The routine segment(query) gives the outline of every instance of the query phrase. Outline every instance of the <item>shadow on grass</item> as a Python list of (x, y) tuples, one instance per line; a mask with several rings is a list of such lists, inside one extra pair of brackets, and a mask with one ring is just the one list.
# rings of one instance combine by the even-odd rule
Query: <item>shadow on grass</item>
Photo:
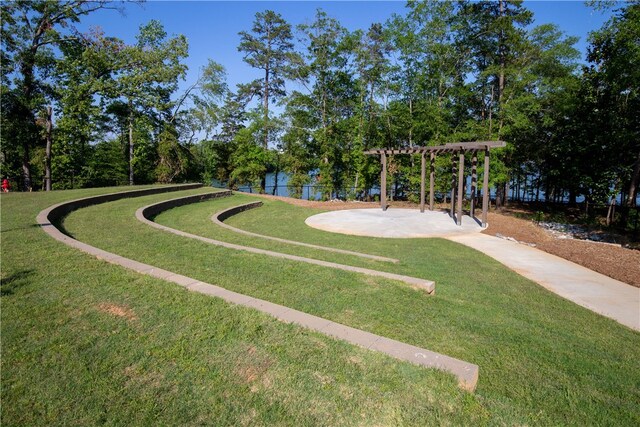
[(39, 228), (40, 226), (39, 224), (35, 223), (25, 226), (12, 228), (2, 229), (0, 232), (0, 233), (13, 232), (11, 231), (24, 230), (34, 228)]
[(31, 269), (27, 270), (21, 270), (17, 272), (6, 277), (0, 278), (0, 296), (8, 296), (13, 294), (15, 290), (27, 284), (28, 282), (27, 278), (34, 274), (35, 270)]

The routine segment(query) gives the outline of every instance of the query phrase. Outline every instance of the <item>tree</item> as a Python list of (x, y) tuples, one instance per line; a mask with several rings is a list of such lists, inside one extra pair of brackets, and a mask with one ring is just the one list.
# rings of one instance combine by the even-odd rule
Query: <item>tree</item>
[(640, 180), (640, 98), (640, 3), (631, 2), (622, 8), (599, 30), (590, 35), (590, 45), (587, 58), (594, 64), (585, 70), (587, 81), (593, 89), (598, 107), (598, 115), (605, 115), (609, 126), (602, 134), (602, 141), (606, 143), (606, 155), (619, 166), (616, 181), (627, 183), (626, 202), (627, 206), (635, 206)]
[(263, 12), (258, 12), (252, 28), (252, 33), (240, 32), (241, 42), (237, 50), (244, 53), (244, 61), (251, 66), (264, 71), (264, 77), (255, 80), (247, 85), (243, 85), (240, 90), (249, 96), (258, 96), (262, 101), (263, 124), (264, 128), (263, 137), (263, 148), (267, 149), (269, 144), (269, 129), (270, 119), (269, 112), (270, 102), (285, 97), (285, 80), (289, 75), (289, 66), (294, 57), (291, 27), (280, 15), (270, 10)]
[(128, 180), (128, 164), (124, 152), (124, 148), (122, 142), (118, 139), (109, 139), (111, 140), (102, 141), (91, 147), (91, 154), (88, 163), (88, 177), (87, 182), (92, 186), (109, 186), (124, 185)]
[[(262, 128), (262, 145), (264, 150), (268, 150), (271, 142), (278, 127), (277, 120), (271, 118), (270, 113), (271, 102), (281, 99), (286, 95), (285, 86), (285, 80), (291, 76), (291, 64), (299, 60), (293, 49), (291, 26), (278, 14), (270, 10), (257, 13), (252, 29), (252, 33), (240, 32), (241, 42), (237, 50), (244, 53), (244, 61), (253, 67), (264, 71), (264, 77), (255, 80), (249, 84), (239, 85), (239, 96), (248, 100), (257, 95), (263, 102), (259, 108)], [(267, 168), (261, 180), (261, 191), (265, 191)]]
[[(527, 52), (529, 45), (524, 28), (532, 22), (532, 13), (523, 6), (521, 0), (500, 0), (496, 2), (468, 2), (463, 5), (460, 12), (463, 24), (461, 28), (461, 42), (471, 49), (473, 78), (469, 100), (474, 116), (469, 126), (474, 138), (485, 139), (509, 139), (505, 129), (507, 105), (523, 93), (523, 63), (528, 57)], [(509, 169), (512, 165), (513, 146), (509, 144), (506, 148), (497, 152), (498, 157), (492, 162), (496, 169), (501, 169), (503, 173), (493, 174), (496, 178), (496, 205), (501, 206), (507, 202), (509, 179)]]
[(63, 41), (75, 37), (69, 32), (62, 31), (83, 17), (99, 9), (118, 9), (113, 2), (105, 1), (68, 0), (62, 1), (33, 0), (10, 2), (2, 7), (2, 60), (7, 62), (3, 67), (3, 72), (8, 70), (14, 81), (6, 86), (3, 83), (3, 97), (9, 96), (2, 113), (11, 119), (11, 124), (3, 129), (3, 144), (15, 144), (15, 153), (21, 150), (22, 184), (25, 189), (31, 188), (32, 184), (30, 151), (41, 143), (42, 139), (36, 124), (37, 113), (43, 110), (46, 100), (51, 93), (45, 77), (55, 63), (55, 49)]
[(144, 117), (159, 127), (163, 117), (166, 121), (170, 118), (172, 102), (169, 97), (176, 91), (178, 79), (184, 77), (187, 68), (180, 60), (188, 55), (188, 44), (184, 35), (168, 38), (162, 24), (158, 21), (152, 20), (148, 24), (141, 26), (136, 45), (125, 47), (121, 52), (118, 76), (113, 91), (114, 98), (119, 102), (124, 102), (128, 115), (127, 119), (129, 158), (129, 184), (134, 185), (135, 144), (134, 129), (137, 121)]
[(201, 69), (200, 75), (197, 81), (192, 87), (194, 94), (192, 95), (194, 107), (190, 114), (194, 122), (192, 128), (204, 133), (204, 139), (208, 140), (216, 130), (221, 122), (222, 109), (220, 105), (226, 98), (230, 96), (228, 87), (226, 81), (226, 75), (225, 68), (221, 65), (210, 59), (205, 67)]
[(297, 69), (298, 81), (306, 88), (306, 92), (295, 91), (289, 98), (286, 111), (290, 121), (289, 129), (284, 139), (286, 168), (292, 175), (292, 188), (297, 189), (309, 182), (308, 173), (315, 170), (325, 198), (330, 198), (334, 191), (339, 190), (347, 180), (349, 162), (345, 160), (349, 157), (354, 137), (353, 128), (343, 126), (344, 122), (352, 119), (356, 100), (355, 83), (348, 68), (349, 58), (353, 56), (347, 30), (337, 21), (318, 9), (313, 23), (297, 26), (306, 50), (301, 56), (305, 64)]
[(230, 162), (232, 169), (229, 179), (229, 186), (232, 188), (247, 184), (251, 187), (260, 184), (260, 190), (264, 192), (264, 178), (267, 170), (267, 166), (269, 158), (268, 150), (262, 145), (264, 126), (260, 119), (264, 118), (258, 109), (251, 114), (255, 117), (250, 117), (251, 121), (250, 126), (240, 129), (234, 136), (233, 141), (235, 148), (231, 155)]
[(99, 30), (92, 30), (86, 34), (77, 34), (75, 38), (66, 40), (60, 44), (62, 56), (56, 63), (52, 88), (56, 100), (58, 113), (52, 161), (56, 188), (65, 188), (82, 187), (88, 179), (90, 146), (93, 142), (106, 132), (106, 117), (104, 113), (103, 104), (113, 82), (114, 75), (117, 71), (117, 57), (124, 47), (124, 43), (117, 38), (107, 37)]
[(409, 125), (408, 144), (413, 146), (414, 130), (418, 130), (417, 138), (422, 141), (432, 141), (439, 144), (451, 135), (456, 121), (463, 119), (455, 116), (456, 95), (462, 86), (466, 73), (470, 71), (470, 53), (468, 47), (456, 40), (460, 23), (454, 3), (426, 1), (428, 2), (412, 2), (407, 5), (410, 10), (406, 17), (395, 16), (390, 25), (393, 44), (398, 51), (400, 61), (394, 73), (394, 78), (398, 85), (400, 98), (408, 105), (411, 120)]

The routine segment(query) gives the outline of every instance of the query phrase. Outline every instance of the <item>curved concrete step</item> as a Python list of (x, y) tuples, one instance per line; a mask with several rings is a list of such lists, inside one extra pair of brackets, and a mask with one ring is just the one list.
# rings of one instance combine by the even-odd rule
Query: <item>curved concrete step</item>
[(352, 251), (316, 245), (269, 236), (251, 232), (228, 225), (224, 221), (230, 217), (245, 211), (259, 207), (264, 204), (260, 201), (256, 201), (232, 207), (214, 214), (210, 219), (217, 225), (237, 233), (293, 245), (301, 246), (324, 251), (349, 255), (380, 261), (398, 263), (398, 259), (391, 258), (368, 254)]
[[(173, 199), (157, 203), (140, 208), (136, 212), (136, 218), (141, 221), (153, 227), (181, 236), (199, 240), (212, 245), (290, 260), (331, 268), (399, 281), (403, 282), (417, 289), (425, 290), (429, 295), (435, 293), (435, 282), (429, 280), (375, 270), (325, 261), (293, 255), (225, 242), (185, 232), (159, 224), (150, 220), (151, 218), (164, 210), (190, 203), (194, 203), (206, 199), (206, 195), (197, 195)], [(210, 193), (213, 199), (217, 193)]]
[(189, 290), (217, 297), (231, 303), (253, 308), (285, 322), (293, 323), (365, 348), (381, 352), (400, 360), (404, 360), (424, 367), (437, 369), (448, 372), (457, 377), (459, 386), (468, 391), (474, 391), (478, 382), (479, 366), (425, 349), (380, 336), (263, 300), (238, 293), (151, 265), (135, 261), (81, 242), (65, 234), (53, 224), (59, 223), (69, 212), (83, 207), (124, 198), (184, 189), (187, 187), (175, 186), (161, 189), (138, 190), (91, 197), (64, 202), (47, 208), (39, 213), (36, 220), (44, 232), (60, 242), (103, 260), (141, 273), (177, 284)]

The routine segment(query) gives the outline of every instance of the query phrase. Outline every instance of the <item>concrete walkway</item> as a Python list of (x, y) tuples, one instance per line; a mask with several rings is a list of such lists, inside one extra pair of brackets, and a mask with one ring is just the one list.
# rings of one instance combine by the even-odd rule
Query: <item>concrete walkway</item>
[(334, 211), (312, 216), (305, 221), (309, 226), (327, 231), (345, 234), (392, 238), (425, 237), (442, 237), (465, 245), (484, 253), (525, 277), (568, 300), (614, 320), (635, 330), (640, 330), (640, 289), (593, 271), (564, 259), (525, 245), (479, 233), (483, 229), (471, 218), (465, 215), (462, 220), (462, 226), (458, 227), (445, 211), (427, 211), (422, 213), (414, 209), (389, 209), (385, 211), (378, 209), (351, 210)]
[(539, 284), (549, 290), (575, 303), (614, 320), (633, 329), (640, 331), (640, 289), (593, 271), (567, 260), (531, 247), (518, 243), (483, 234), (449, 235), (448, 239), (468, 246), (484, 253), (525, 277)]

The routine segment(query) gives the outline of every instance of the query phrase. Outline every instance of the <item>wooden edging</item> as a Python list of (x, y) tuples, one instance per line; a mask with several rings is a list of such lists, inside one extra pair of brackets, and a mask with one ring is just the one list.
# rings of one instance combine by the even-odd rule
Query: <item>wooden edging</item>
[(288, 244), (300, 246), (332, 252), (355, 256), (380, 261), (398, 263), (398, 259), (391, 258), (368, 254), (352, 251), (335, 248), (316, 245), (259, 234), (236, 228), (223, 222), (230, 217), (245, 211), (262, 206), (264, 202), (256, 201), (232, 207), (214, 214), (210, 219), (216, 224), (237, 233), (243, 234)]
[(434, 352), (360, 330), (283, 306), (227, 290), (223, 288), (147, 264), (141, 263), (83, 243), (65, 234), (53, 224), (58, 223), (70, 212), (81, 207), (117, 200), (123, 198), (145, 195), (196, 187), (177, 186), (158, 189), (138, 190), (91, 197), (61, 203), (47, 208), (39, 213), (36, 220), (45, 233), (68, 246), (73, 247), (104, 261), (130, 269), (139, 273), (171, 282), (192, 291), (220, 298), (227, 302), (255, 309), (288, 323), (292, 323), (359, 346), (384, 353), (398, 359), (429, 368), (433, 368), (449, 372), (457, 377), (459, 386), (468, 391), (473, 392), (477, 385), (479, 369), (477, 365)]
[[(182, 197), (161, 202), (140, 208), (136, 212), (136, 218), (141, 221), (153, 227), (181, 236), (199, 240), (212, 245), (264, 255), (337, 269), (352, 272), (404, 282), (417, 289), (423, 290), (430, 294), (435, 293), (435, 282), (429, 280), (386, 272), (325, 261), (256, 248), (248, 246), (234, 244), (212, 239), (175, 229), (157, 223), (149, 219), (161, 212), (161, 211), (186, 204), (193, 203), (206, 199), (206, 194)], [(217, 193), (206, 193), (215, 199)]]

